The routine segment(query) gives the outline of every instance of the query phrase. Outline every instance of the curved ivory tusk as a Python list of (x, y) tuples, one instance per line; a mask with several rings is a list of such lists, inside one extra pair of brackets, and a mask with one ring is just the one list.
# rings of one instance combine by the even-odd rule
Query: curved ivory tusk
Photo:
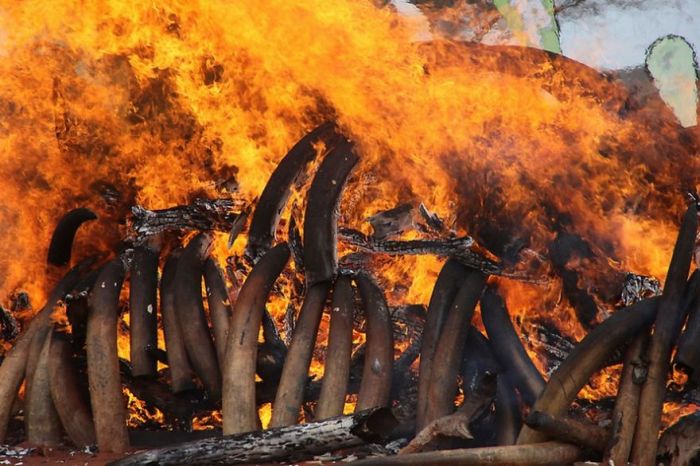
[(273, 285), (289, 260), (290, 252), (285, 242), (269, 250), (253, 268), (241, 289), (235, 304), (231, 324), (229, 331), (224, 369), (223, 426), (226, 435), (251, 431), (258, 429), (258, 418), (255, 397), (255, 376), (258, 348), (258, 336), (265, 305)]
[(119, 299), (125, 273), (124, 266), (121, 258), (117, 257), (104, 266), (89, 296), (90, 313), (88, 319), (86, 344), (88, 372), (91, 404), (94, 420), (97, 443), (101, 452), (122, 452), (128, 448), (129, 444), (126, 422), (126, 402), (121, 388), (117, 342), (117, 330), (119, 311)]

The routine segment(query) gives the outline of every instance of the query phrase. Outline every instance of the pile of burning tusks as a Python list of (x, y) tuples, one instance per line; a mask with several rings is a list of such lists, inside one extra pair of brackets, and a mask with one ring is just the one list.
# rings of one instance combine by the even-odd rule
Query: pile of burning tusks
[[(224, 275), (210, 255), (213, 233), (203, 230), (183, 248), (174, 249), (165, 262), (158, 285), (159, 234), (178, 222), (196, 229), (230, 228), (234, 239), (246, 222), (244, 214), (229, 214), (228, 205), (203, 202), (168, 216), (136, 208), (140, 221), (130, 249), (97, 268), (83, 262), (66, 273), (50, 294), (47, 302), (14, 342), (0, 366), (0, 441), (5, 439), (21, 383), (25, 381), (24, 420), (29, 443), (42, 447), (60, 444), (64, 434), (79, 448), (97, 444), (99, 451), (121, 453), (131, 449), (122, 383), (155, 406), (176, 411), (184, 399), (195, 407), (178, 411), (185, 424), (195, 408), (222, 409), (223, 434), (131, 454), (113, 464), (224, 464), (301, 460), (333, 453), (344, 459), (366, 456), (360, 464), (467, 464), (558, 465), (593, 459), (608, 464), (655, 465), (658, 451), (678, 449), (684, 432), (698, 432), (696, 420), (687, 418), (666, 432), (676, 433), (657, 442), (673, 348), (676, 362), (696, 378), (700, 378), (700, 277), (696, 271), (688, 281), (698, 223), (697, 201), (694, 197), (684, 215), (662, 296), (642, 299), (618, 311), (590, 331), (545, 382), (523, 348), (494, 279), (487, 283), (488, 275), (504, 275), (499, 264), (475, 251), (470, 238), (406, 241), (380, 241), (352, 230), (340, 231), (342, 239), (370, 254), (435, 254), (449, 257), (437, 278), (427, 312), (414, 311), (416, 336), (396, 361), (394, 355), (395, 324), (380, 287), (368, 271), (348, 268), (337, 257), (339, 199), (357, 159), (353, 144), (331, 123), (324, 123), (301, 139), (280, 162), (260, 197), (248, 229), (246, 256), (253, 267), (231, 303)], [(595, 372), (606, 366), (618, 348), (625, 348), (623, 372), (609, 425), (604, 428), (568, 411), (577, 395)], [(289, 346), (280, 338), (265, 303), (291, 257), (305, 278), (303, 301)], [(274, 243), (280, 215), (298, 178), (318, 155), (317, 141), (324, 141), (325, 154), (308, 189), (302, 241), (292, 221), (288, 241)], [(96, 216), (87, 209), (75, 209), (60, 221), (50, 246), (49, 263), (67, 265), (76, 229)], [(127, 269), (130, 274), (130, 363), (121, 362), (116, 354), (120, 296)], [(324, 377), (314, 382), (308, 375), (319, 324), (327, 299), (332, 309)], [(356, 302), (360, 303), (367, 340), (362, 349), (351, 355)], [(51, 315), (59, 302), (66, 302), (72, 333), (58, 330)], [(258, 406), (272, 400), (270, 428), (261, 432)], [(167, 354), (157, 351), (157, 289)], [(469, 325), (478, 301), (488, 339)], [(415, 405), (406, 408), (416, 387), (408, 367), (421, 355)], [(162, 390), (157, 380), (159, 359), (168, 365), (169, 390)], [(348, 393), (356, 394), (355, 414), (342, 415)], [(201, 277), (205, 279), (209, 313), (204, 312)], [(453, 404), (460, 385), (463, 396), (458, 408)], [(697, 447), (698, 434), (684, 440)], [(310, 422), (297, 424), (301, 411)], [(262, 325), (265, 342), (257, 340)]]

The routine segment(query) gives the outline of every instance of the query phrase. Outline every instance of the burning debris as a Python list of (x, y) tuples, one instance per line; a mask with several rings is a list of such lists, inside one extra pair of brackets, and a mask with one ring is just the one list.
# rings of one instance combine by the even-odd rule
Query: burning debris
[[(520, 465), (565, 464), (586, 460), (652, 465), (660, 454), (686, 458), (695, 447), (695, 423), (677, 418), (696, 409), (700, 360), (698, 352), (700, 274), (689, 276), (698, 233), (697, 198), (684, 205), (678, 191), (697, 189), (697, 136), (680, 126), (654, 95), (638, 107), (623, 85), (568, 59), (524, 48), (441, 42), (405, 45), (408, 35), (369, 6), (338, 0), (348, 14), (322, 19), (306, 0), (295, 7), (280, 1), (273, 10), (301, 15), (302, 29), (281, 16), (267, 19), (289, 33), (283, 40), (260, 24), (274, 51), (237, 31), (221, 30), (221, 46), (194, 47), (190, 39), (224, 18), (239, 23), (258, 11), (249, 3), (198, 5), (208, 23), (184, 6), (174, 11), (133, 7), (161, 26), (153, 44), (119, 44), (141, 25), (125, 19), (103, 35), (110, 47), (68, 34), (61, 43), (41, 44), (41, 53), (11, 37), (6, 64), (28, 59), (37, 75), (27, 76), (22, 67), (3, 68), (17, 95), (0, 88), (0, 103), (8, 112), (8, 150), (27, 150), (27, 162), (48, 160), (32, 177), (15, 161), (2, 162), (10, 175), (3, 189), (10, 206), (0, 211), (13, 241), (0, 242), (0, 265), (8, 266), (0, 290), (16, 297), (10, 311), (1, 310), (4, 356), (0, 370), (0, 441), (25, 434), (29, 443), (46, 450), (66, 443), (127, 456), (114, 464), (227, 464), (324, 458), (363, 460), (365, 464), (477, 464), (485, 460)], [(26, 86), (42, 88), (45, 71), (51, 75), (48, 109), (19, 104)], [(345, 23), (356, 16), (366, 21), (367, 37), (356, 35)], [(49, 143), (38, 128), (47, 113), (55, 115)], [(56, 224), (51, 241), (38, 241), (46, 224)], [(60, 171), (76, 160), (82, 164), (74, 177)], [(146, 432), (164, 434), (159, 443), (142, 441)], [(318, 44), (318, 54), (298, 56), (311, 43)], [(328, 70), (322, 80), (308, 70)], [(677, 216), (686, 208), (677, 238)], [(378, 53), (361, 45), (376, 41)], [(63, 198), (46, 202), (57, 191)]]

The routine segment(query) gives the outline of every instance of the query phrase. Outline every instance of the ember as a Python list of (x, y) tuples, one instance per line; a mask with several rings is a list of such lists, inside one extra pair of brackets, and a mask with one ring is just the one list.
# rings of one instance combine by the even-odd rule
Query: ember
[(66, 445), (128, 455), (113, 464), (223, 464), (307, 460), (323, 454), (375, 464), (568, 464), (581, 460), (650, 465), (677, 445), (700, 445), (695, 412), (698, 406), (700, 307), (698, 192), (700, 181), (699, 132), (682, 126), (656, 93), (641, 103), (623, 83), (569, 59), (530, 48), (445, 41), (413, 42), (413, 28), (380, 2), (336, 0), (206, 2), (129, 5), (115, 1), (93, 6), (60, 0), (46, 16), (36, 1), (0, 7), (3, 53), (0, 103), (6, 116), (0, 134), (4, 153), (0, 245), (0, 329), (4, 353), (0, 370), (0, 443), (25, 440), (44, 451)]

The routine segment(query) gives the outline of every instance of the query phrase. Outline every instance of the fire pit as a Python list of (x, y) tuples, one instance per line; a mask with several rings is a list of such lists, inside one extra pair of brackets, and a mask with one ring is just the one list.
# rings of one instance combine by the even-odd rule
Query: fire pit
[[(640, 104), (621, 82), (565, 57), (529, 48), (445, 42), (415, 43), (390, 12), (369, 3), (340, 1), (324, 6), (305, 1), (295, 5), (279, 2), (260, 10), (251, 1), (236, 5), (108, 6), (87, 12), (68, 29), (62, 20), (44, 25), (41, 33), (9, 28), (0, 99), (7, 117), (3, 125), (3, 232), (0, 287), (4, 355), (0, 367), (0, 442), (32, 447), (50, 457), (60, 451), (100, 452), (94, 461), (116, 464), (250, 464), (276, 462), (359, 460), (359, 464), (469, 464), (558, 465), (579, 463), (652, 465), (699, 448), (700, 312), (698, 221), (700, 166), (697, 133), (682, 127), (657, 95)], [(26, 4), (6, 11), (18, 24), (38, 13)], [(71, 17), (70, 2), (58, 2), (56, 18)]]

